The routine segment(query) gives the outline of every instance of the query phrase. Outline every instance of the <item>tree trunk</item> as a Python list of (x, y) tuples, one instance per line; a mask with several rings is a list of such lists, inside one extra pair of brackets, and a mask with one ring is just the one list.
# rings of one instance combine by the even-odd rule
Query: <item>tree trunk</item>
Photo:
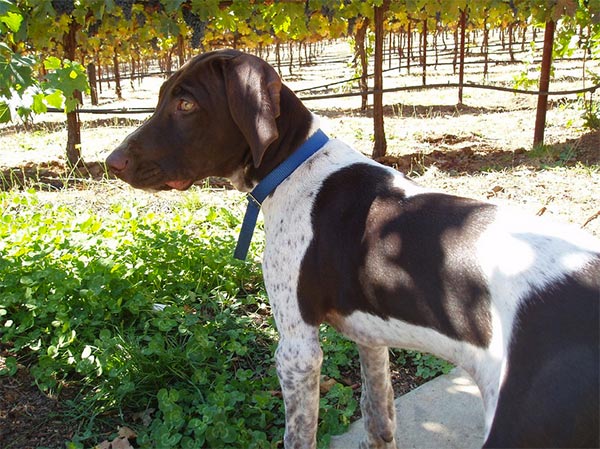
[[(552, 19), (546, 22), (544, 38), (544, 43), (540, 78), (539, 87), (539, 91), (544, 92), (548, 92), (549, 88), (554, 34), (555, 28), (555, 23)], [(548, 94), (539, 94), (538, 99), (536, 117), (533, 146), (542, 145), (544, 141), (544, 134), (548, 101)]]
[[(66, 154), (68, 163), (71, 167), (75, 167), (83, 163), (80, 152), (81, 142), (79, 117), (77, 111), (67, 112), (67, 139)], [(78, 25), (75, 20), (72, 20), (69, 26), (68, 32), (63, 35), (63, 45), (65, 58), (71, 61), (75, 60), (77, 45), (76, 36)]]
[(487, 23), (488, 17), (488, 12), (487, 10), (483, 13), (485, 14), (484, 21), (484, 33), (482, 45), (482, 50), (481, 50), (484, 55), (484, 69), (483, 74), (486, 79), (488, 75), (489, 57), (489, 28)]
[(81, 155), (81, 146), (80, 123), (78, 113), (77, 111), (73, 111), (66, 114), (67, 118), (67, 160), (70, 167), (83, 166), (83, 161)]
[(513, 46), (513, 32), (515, 23), (510, 23), (508, 29), (508, 36), (509, 40), (508, 44), (510, 59), (511, 62), (515, 62), (515, 58)]
[(278, 42), (277, 41), (275, 48), (276, 58), (276, 62), (279, 75), (282, 76), (281, 61), (280, 43)]
[(375, 8), (374, 12), (375, 28), (374, 89), (373, 101), (374, 107), (374, 146), (372, 156), (375, 159), (385, 156), (387, 147), (384, 128), (383, 103), (383, 73), (382, 73), (383, 59), (384, 16), (389, 6), (390, 0), (384, 0), (382, 5)]
[(438, 40), (440, 33), (440, 31), (436, 29), (436, 30), (434, 34), (433, 48), (434, 46), (435, 58), (434, 69), (437, 70), (439, 61), (438, 46)]
[(398, 54), (398, 71), (401, 72), (402, 61), (403, 51), (404, 31), (402, 30), (401, 29), (398, 39), (397, 56)]
[(119, 62), (117, 48), (115, 47), (113, 58), (114, 75), (115, 83), (115, 92), (119, 100), (123, 100), (122, 94), (122, 90), (120, 81), (120, 75)]
[(185, 63), (185, 51), (184, 38), (182, 34), (179, 34), (177, 40), (177, 46), (178, 62), (179, 66), (177, 67), (181, 68)]
[(96, 68), (94, 63), (90, 62), (87, 66), (87, 72), (90, 88), (90, 96), (92, 105), (97, 106), (98, 104), (97, 80), (96, 73)]
[(288, 44), (289, 56), (289, 61), (288, 68), (290, 77), (291, 76), (293, 75), (293, 64), (294, 60), (293, 51), (293, 42), (291, 42)]
[(365, 111), (367, 109), (368, 101), (368, 96), (366, 92), (368, 91), (368, 60), (365, 45), (365, 38), (369, 23), (369, 18), (363, 18), (356, 29), (355, 40), (355, 58), (359, 59), (361, 74), (359, 81), (359, 85), (361, 93), (361, 111)]
[(408, 18), (408, 22), (407, 41), (407, 72), (410, 76), (410, 71), (412, 52), (412, 33), (411, 20), (409, 16)]
[(459, 34), (460, 22), (454, 32), (454, 41), (453, 62), (452, 60), (453, 68), (453, 74), (456, 75), (456, 68), (458, 57), (459, 45), (460, 47), (459, 40)]

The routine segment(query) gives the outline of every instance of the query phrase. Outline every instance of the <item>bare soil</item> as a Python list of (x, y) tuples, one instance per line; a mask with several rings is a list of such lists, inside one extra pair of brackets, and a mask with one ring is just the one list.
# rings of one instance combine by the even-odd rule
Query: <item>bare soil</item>
[[(389, 94), (384, 97), (388, 155), (379, 161), (407, 173), (420, 183), (453, 193), (518, 206), (533, 214), (545, 214), (577, 225), (600, 237), (600, 132), (583, 128), (581, 100), (572, 95), (553, 98), (548, 112), (545, 148), (532, 148), (536, 97), (467, 89), (463, 105), (457, 105), (456, 91), (451, 88)], [(32, 187), (49, 192), (52, 201), (75, 201), (94, 198), (106, 190), (106, 176), (102, 162), (107, 154), (147, 117), (137, 115), (100, 118), (96, 115), (82, 114), (82, 154), (87, 163), (83, 170), (71, 170), (65, 162), (66, 129), (61, 115), (45, 115), (26, 127), (15, 125), (0, 127), (0, 189)], [(63, 396), (56, 399), (39, 391), (25, 367), (20, 367), (15, 376), (0, 378), (0, 447), (7, 449), (59, 448), (76, 433), (77, 424), (64, 418)], [(372, 111), (359, 111), (360, 97), (332, 100), (306, 101), (306, 105), (318, 115), (326, 132), (351, 144), (365, 153), (370, 153), (372, 146)], [(353, 77), (349, 44), (339, 41), (327, 46), (318, 63), (288, 73), (284, 68), (283, 79), (295, 90)], [(156, 77), (125, 86), (124, 101), (113, 101), (114, 93), (105, 86), (100, 107), (151, 107), (155, 105), (158, 89), (163, 79)], [(581, 60), (572, 59), (556, 63), (552, 89), (580, 88), (582, 84)], [(507, 54), (500, 49), (494, 54), (486, 82), (509, 85), (514, 75), (525, 68), (524, 64), (507, 64)], [(415, 367), (395, 366), (393, 375), (396, 394), (401, 395), (424, 382), (415, 375)], [(414, 66), (411, 74), (403, 70), (386, 72), (385, 86), (418, 85), (421, 81), (421, 70)], [(448, 53), (434, 70), (429, 68), (428, 83), (455, 81)], [(480, 56), (473, 50), (467, 78), (474, 82), (483, 82), (481, 66), (477, 65)], [(349, 372), (345, 383), (354, 386), (358, 395), (360, 376)], [(110, 188), (110, 194), (134, 195), (128, 187), (119, 184), (119, 189)], [(152, 197), (151, 201), (167, 201), (171, 192)], [(7, 347), (0, 347), (0, 369), (6, 354)], [(598, 63), (588, 61), (587, 69), (598, 71)], [(522, 53), (516, 57), (524, 60), (528, 54)], [(340, 85), (339, 91), (348, 89), (348, 85)]]
[[(77, 428), (77, 423), (65, 419), (65, 407), (59, 399), (43, 393), (35, 384), (26, 367), (20, 366), (17, 372), (14, 376), (0, 378), (0, 447), (7, 449), (63, 448), (66, 441), (72, 438)], [(6, 352), (0, 350), (0, 369), (3, 364), (3, 356), (9, 356)]]

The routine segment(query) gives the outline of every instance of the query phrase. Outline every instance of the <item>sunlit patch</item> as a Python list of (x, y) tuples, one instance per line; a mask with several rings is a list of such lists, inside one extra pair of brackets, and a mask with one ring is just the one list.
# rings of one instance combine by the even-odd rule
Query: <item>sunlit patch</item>
[(440, 433), (447, 433), (448, 431), (447, 427), (440, 423), (432, 422), (424, 422), (423, 424), (422, 422), (422, 427), (426, 430), (430, 432), (442, 434)]

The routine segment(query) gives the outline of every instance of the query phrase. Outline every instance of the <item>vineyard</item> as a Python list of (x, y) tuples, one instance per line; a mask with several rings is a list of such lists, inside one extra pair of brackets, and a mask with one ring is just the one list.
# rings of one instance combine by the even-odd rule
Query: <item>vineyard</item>
[[(216, 48), (233, 47), (265, 57), (320, 120), (325, 132), (408, 174), (421, 184), (472, 197), (516, 205), (529, 212), (569, 221), (600, 237), (600, 108), (597, 90), (600, 80), (600, 0), (531, 1), (527, 0), (428, 1), (364, 0), (108, 0), (0, 0), (0, 319), (0, 448), (124, 448), (281, 447), (284, 411), (272, 356), (278, 340), (261, 278), (260, 260), (265, 239), (258, 228), (247, 264), (231, 258), (246, 201), (222, 179), (208, 180), (186, 192), (149, 195), (108, 178), (102, 163), (108, 153), (153, 112), (160, 86), (167, 76), (196, 54)], [(324, 358), (318, 440), (321, 448), (359, 416), (360, 374), (354, 346), (325, 325), (321, 330)], [(398, 396), (449, 369), (446, 363), (427, 355), (397, 350), (391, 356), (395, 391)], [(535, 139), (538, 112), (544, 109), (543, 143)]]

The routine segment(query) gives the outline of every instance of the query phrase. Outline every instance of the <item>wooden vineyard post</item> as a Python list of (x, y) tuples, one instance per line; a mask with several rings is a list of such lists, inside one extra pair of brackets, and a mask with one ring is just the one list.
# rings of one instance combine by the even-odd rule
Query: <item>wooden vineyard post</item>
[(427, 23), (427, 18), (423, 19), (422, 42), (422, 52), (423, 50), (422, 57), (422, 85), (426, 86), (427, 60), (427, 36), (428, 32)]
[(459, 72), (459, 81), (458, 102), (459, 106), (463, 104), (463, 96), (464, 74), (465, 43), (466, 17), (466, 9), (461, 10), (460, 23), (460, 49)]
[(376, 6), (374, 10), (375, 30), (374, 85), (373, 103), (374, 131), (374, 146), (372, 156), (374, 159), (385, 156), (387, 147), (384, 128), (383, 103), (383, 75), (382, 71), (383, 61), (383, 48), (384, 20), (385, 12), (389, 6), (390, 0), (385, 0), (381, 6)]
[(554, 20), (548, 20), (545, 27), (544, 42), (539, 87), (539, 92), (546, 92), (543, 94), (539, 94), (537, 106), (533, 146), (542, 145), (544, 141), (544, 134), (548, 101), (548, 97), (547, 93), (549, 89), (553, 44), (555, 25)]

